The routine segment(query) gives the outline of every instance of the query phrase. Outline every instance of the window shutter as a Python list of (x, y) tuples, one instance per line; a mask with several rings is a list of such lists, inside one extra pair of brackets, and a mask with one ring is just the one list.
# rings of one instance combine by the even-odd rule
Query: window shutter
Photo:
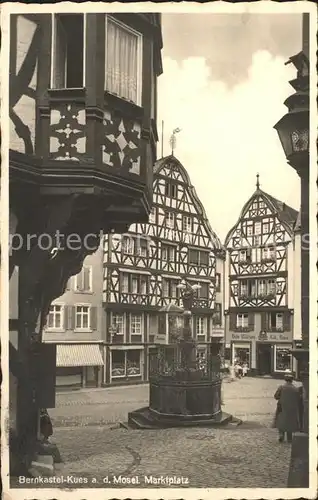
[(83, 268), (80, 273), (76, 276), (76, 290), (81, 291), (83, 290), (84, 281), (83, 278)]
[(67, 309), (67, 316), (65, 316), (67, 319), (67, 329), (70, 330), (74, 330), (75, 328), (75, 306), (68, 306)]
[(69, 306), (64, 306), (63, 309), (63, 324), (62, 326), (63, 330), (67, 330), (68, 328), (68, 318), (69, 310)]
[(283, 327), (284, 325), (284, 331), (290, 331), (291, 327), (290, 323), (290, 314), (287, 310), (284, 314), (283, 320), (284, 322)]
[(235, 330), (236, 326), (236, 316), (238, 316), (234, 313), (230, 313), (230, 330)]
[(83, 290), (88, 291), (90, 291), (90, 276), (92, 269), (91, 267), (84, 267), (83, 270)]
[(96, 308), (95, 306), (90, 308), (90, 326), (92, 330), (97, 330), (97, 306)]
[(261, 315), (261, 330), (267, 330), (267, 314), (266, 312), (262, 312)]
[(254, 313), (249, 313), (248, 316), (248, 322), (249, 328), (254, 328)]

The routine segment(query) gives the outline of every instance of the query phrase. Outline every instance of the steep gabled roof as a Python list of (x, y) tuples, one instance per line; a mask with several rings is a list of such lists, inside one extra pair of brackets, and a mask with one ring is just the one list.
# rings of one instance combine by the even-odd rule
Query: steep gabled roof
[(297, 219), (298, 215), (298, 211), (277, 199), (267, 193), (266, 193), (261, 190), (258, 190), (264, 195), (272, 202), (276, 209), (280, 219), (283, 222), (285, 222), (292, 227), (293, 227)]
[(153, 168), (154, 176), (159, 175), (161, 170), (165, 167), (167, 163), (171, 162), (175, 163), (178, 167), (181, 175), (184, 181), (188, 188), (190, 194), (193, 200), (195, 206), (198, 212), (202, 217), (204, 223), (208, 231), (210, 237), (214, 242), (215, 246), (215, 250), (219, 251), (222, 254), (225, 250), (219, 238), (213, 230), (210, 224), (208, 219), (204, 208), (198, 196), (194, 187), (191, 183), (190, 178), (185, 168), (177, 158), (173, 155), (169, 155), (158, 160), (157, 160)]
[(256, 196), (261, 195), (271, 208), (273, 212), (277, 214), (277, 216), (280, 221), (284, 226), (291, 236), (293, 232), (294, 232), (299, 213), (298, 211), (288, 205), (262, 190), (258, 188), (244, 205), (242, 209), (239, 217), (236, 223), (230, 230), (227, 235), (225, 239), (225, 246), (227, 246), (232, 234), (236, 227), (238, 223), (243, 217), (247, 208)]

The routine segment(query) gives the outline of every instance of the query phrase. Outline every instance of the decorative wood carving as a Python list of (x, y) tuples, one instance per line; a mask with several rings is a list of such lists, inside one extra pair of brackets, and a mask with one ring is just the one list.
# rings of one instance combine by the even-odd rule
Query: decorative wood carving
[(50, 158), (57, 160), (67, 160), (80, 161), (83, 157), (86, 151), (86, 113), (84, 105), (76, 103), (62, 103), (52, 103), (50, 115)]
[(141, 125), (132, 119), (125, 118), (114, 111), (109, 110), (105, 110), (103, 123), (104, 127), (103, 158), (103, 163), (109, 166), (131, 173), (140, 174), (141, 139)]

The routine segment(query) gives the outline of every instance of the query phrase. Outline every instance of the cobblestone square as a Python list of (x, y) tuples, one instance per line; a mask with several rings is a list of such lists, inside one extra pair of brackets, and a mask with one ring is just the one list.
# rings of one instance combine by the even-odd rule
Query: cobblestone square
[[(224, 410), (243, 420), (243, 424), (237, 427), (145, 430), (127, 430), (119, 427), (119, 421), (127, 421), (127, 412), (148, 404), (148, 385), (141, 385), (57, 394), (57, 407), (50, 411), (54, 427), (54, 440), (58, 445), (64, 461), (63, 473), (86, 478), (93, 487), (154, 487), (154, 484), (147, 484), (147, 478), (152, 477), (155, 482), (160, 476), (174, 476), (185, 479), (185, 483), (174, 486), (213, 488), (286, 488), (290, 456), (290, 445), (278, 443), (276, 430), (271, 428), (275, 408), (274, 391), (281, 382), (277, 380), (248, 377), (231, 383), (224, 382)], [(115, 483), (118, 476), (122, 477), (123, 482)], [(129, 485), (129, 480), (138, 482)], [(94, 477), (97, 483), (90, 483)]]

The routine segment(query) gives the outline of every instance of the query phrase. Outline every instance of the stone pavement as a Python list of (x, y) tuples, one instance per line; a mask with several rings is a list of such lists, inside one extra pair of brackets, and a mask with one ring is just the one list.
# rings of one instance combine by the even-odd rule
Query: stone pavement
[[(50, 411), (54, 427), (54, 440), (58, 445), (65, 463), (63, 475), (71, 474), (89, 481), (82, 486), (105, 487), (153, 487), (157, 484), (145, 484), (145, 476), (151, 476), (155, 479), (161, 476), (176, 476), (181, 482), (181, 476), (189, 481), (183, 487), (240, 488), (283, 488), (287, 486), (287, 481), (290, 457), (290, 445), (277, 443), (277, 430), (271, 428), (276, 403), (272, 396), (281, 381), (258, 378), (246, 378), (230, 383), (224, 383), (224, 410), (244, 420), (240, 427), (167, 429), (155, 430), (128, 430), (120, 428), (116, 425), (120, 420), (127, 421), (127, 412), (148, 404), (148, 385), (89, 390), (57, 394), (57, 408)], [(120, 475), (124, 483), (114, 483), (113, 478)], [(140, 484), (127, 484), (132, 478)], [(94, 477), (98, 483), (92, 483)], [(174, 484), (177, 488), (183, 485)]]

